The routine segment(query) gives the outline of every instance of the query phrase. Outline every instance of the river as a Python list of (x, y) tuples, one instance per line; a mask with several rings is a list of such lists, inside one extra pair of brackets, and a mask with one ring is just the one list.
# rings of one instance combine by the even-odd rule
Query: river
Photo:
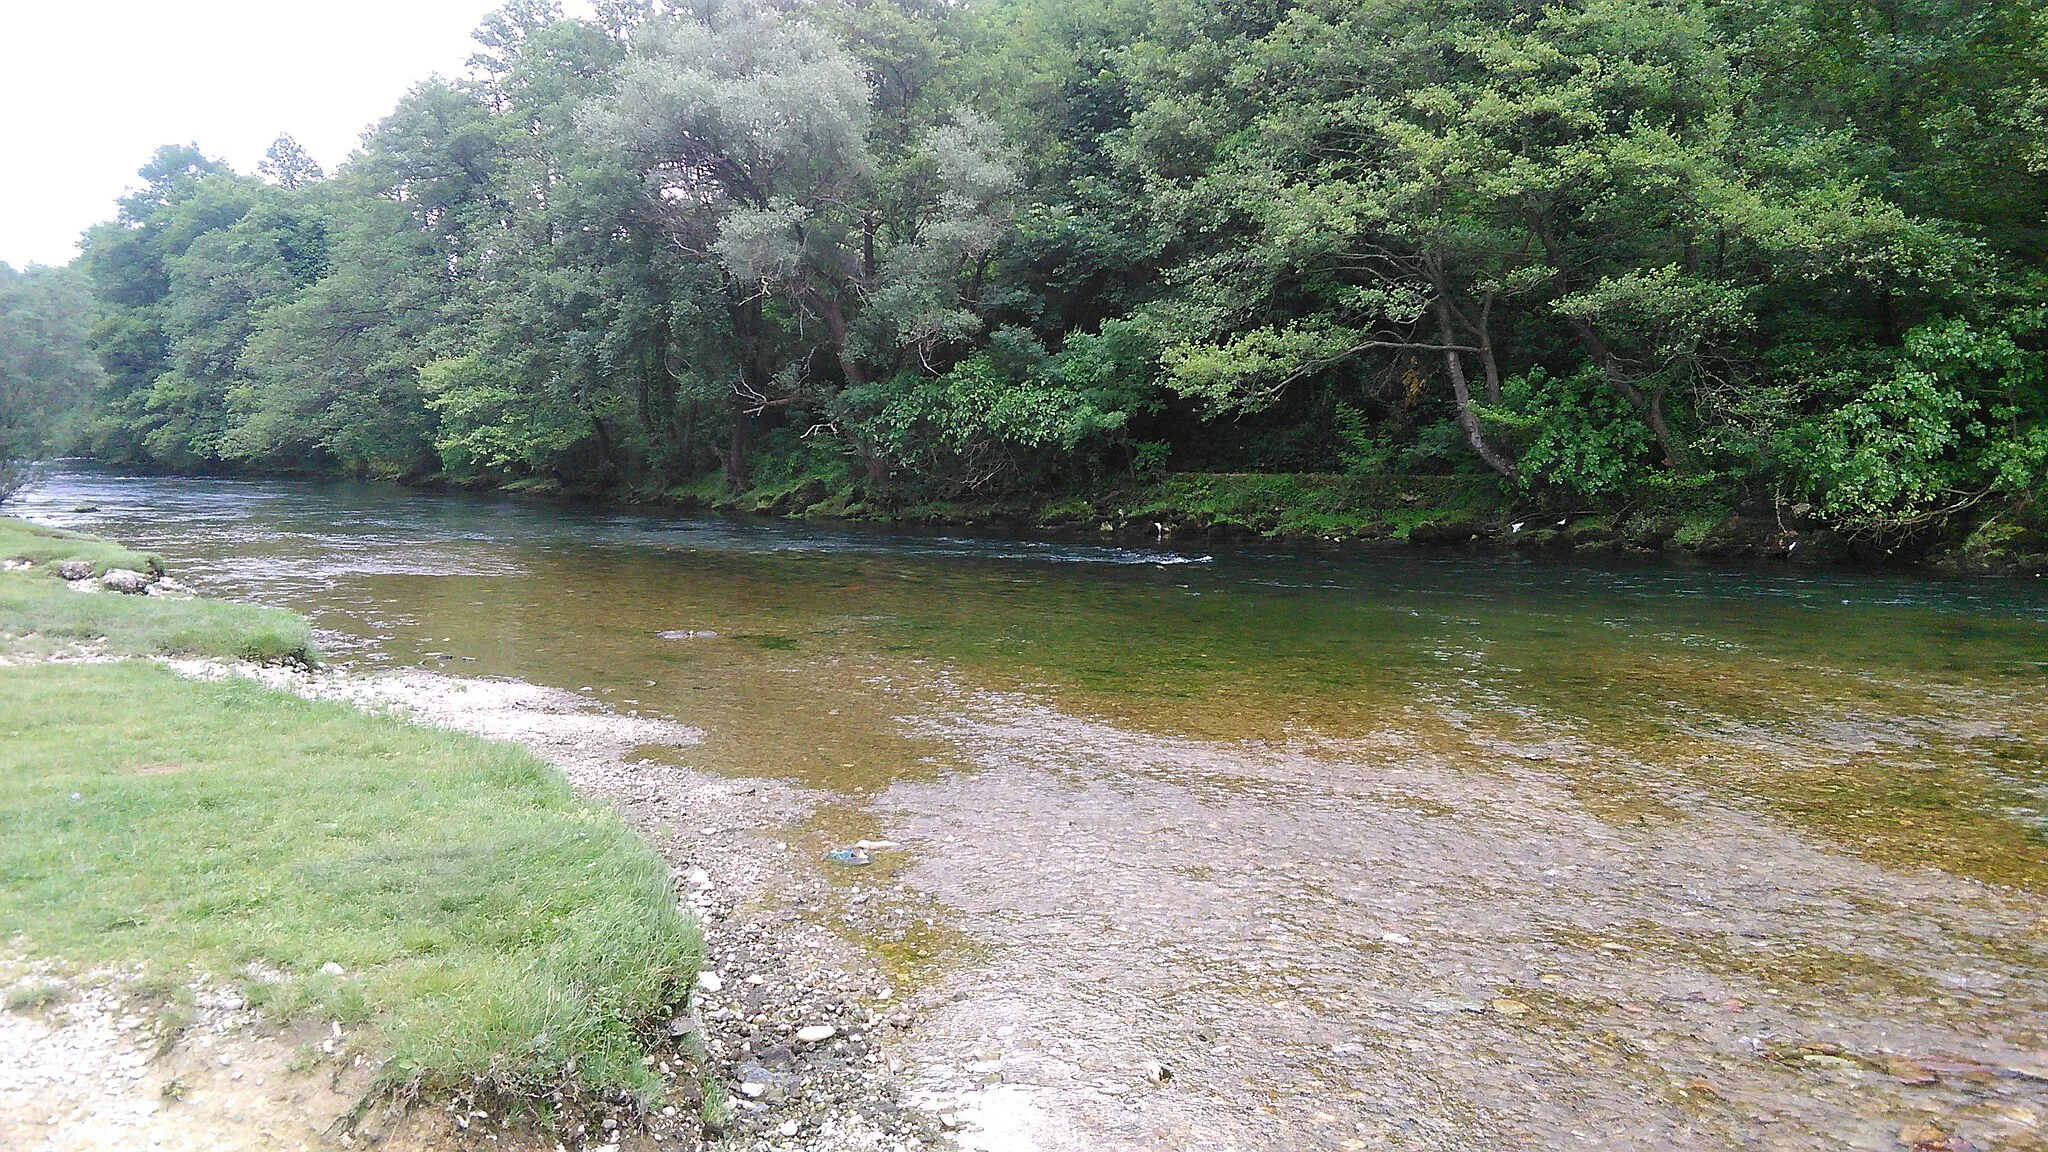
[(119, 477), (67, 471), (18, 498), (8, 512), (153, 548), (206, 591), (306, 613), (336, 663), (522, 678), (705, 730), (689, 767), (790, 781), (826, 798), (788, 837), (809, 853), (869, 836), (903, 845), (872, 871), (816, 866), (826, 884), (886, 889), (917, 914), (836, 926), (909, 985), (946, 993), (910, 1039), (908, 1075), (931, 1089), (1001, 1097), (986, 1146), (1058, 1148), (1755, 1148), (2048, 1147), (2048, 588), (2041, 582), (1941, 582), (1910, 575), (1548, 563), (1484, 557), (1011, 539), (667, 516), (363, 484)]

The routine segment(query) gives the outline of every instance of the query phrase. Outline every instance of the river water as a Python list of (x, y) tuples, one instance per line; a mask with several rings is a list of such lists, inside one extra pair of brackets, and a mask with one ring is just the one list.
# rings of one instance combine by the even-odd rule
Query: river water
[(970, 1143), (1019, 1148), (2048, 1148), (2048, 589), (2039, 582), (1937, 582), (1911, 576), (1575, 565), (1406, 553), (1239, 551), (894, 533), (753, 521), (695, 520), (366, 485), (62, 475), (27, 493), (9, 512), (154, 548), (210, 593), (279, 604), (311, 616), (335, 662), (523, 678), (706, 730), (689, 767), (789, 780), (828, 798), (792, 837), (809, 851), (872, 836), (902, 844), (865, 878), (919, 913), (862, 923), (856, 943), (910, 985), (949, 994), (917, 1030), (906, 1075), (983, 1109)]

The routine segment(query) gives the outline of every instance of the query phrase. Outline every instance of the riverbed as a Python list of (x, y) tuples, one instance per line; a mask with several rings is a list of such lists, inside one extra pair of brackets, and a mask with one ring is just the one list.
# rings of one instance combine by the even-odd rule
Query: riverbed
[[(804, 792), (801, 821), (766, 830), (808, 863), (786, 911), (838, 936), (926, 1008), (902, 1046), (905, 1091), (958, 1121), (963, 1145), (1022, 1149), (1663, 1148), (2048, 1148), (2048, 589), (2039, 581), (1940, 582), (1910, 575), (1564, 564), (1391, 550), (1310, 552), (915, 533), (656, 515), (364, 484), (120, 477), (62, 472), (9, 505), (10, 513), (155, 549), (205, 592), (280, 605), (310, 616), (340, 667), (510, 677), (571, 691), (614, 711), (701, 728), (704, 741), (645, 760)], [(861, 869), (825, 862), (824, 851), (862, 840), (889, 842)]]

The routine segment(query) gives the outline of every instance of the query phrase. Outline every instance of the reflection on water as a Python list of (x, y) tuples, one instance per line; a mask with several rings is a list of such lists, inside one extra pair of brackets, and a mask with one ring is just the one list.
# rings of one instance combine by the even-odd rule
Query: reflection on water
[[(791, 779), (844, 796), (835, 822), (888, 831), (911, 850), (904, 878), (949, 905), (975, 949), (939, 977), (979, 991), (927, 1030), (935, 1084), (966, 1060), (1004, 1060), (1010, 1081), (1043, 1096), (1046, 1132), (1099, 1147), (1660, 1146), (1891, 1147), (1907, 1120), (1959, 1126), (1981, 1145), (2038, 1146), (2048, 1107), (2023, 1069), (2047, 1063), (2048, 595), (2038, 584), (1666, 567), (1600, 568), (1389, 553), (1271, 553), (924, 535), (642, 515), (360, 485), (119, 478), (66, 473), (9, 510), (155, 547), (213, 592), (280, 603), (311, 615), (340, 660), (526, 677), (706, 729), (693, 765)], [(1893, 1058), (1993, 1068), (1916, 1085), (1885, 1070)], [(1128, 1068), (1169, 1056), (1184, 1072), (1166, 1088), (1134, 1090)]]

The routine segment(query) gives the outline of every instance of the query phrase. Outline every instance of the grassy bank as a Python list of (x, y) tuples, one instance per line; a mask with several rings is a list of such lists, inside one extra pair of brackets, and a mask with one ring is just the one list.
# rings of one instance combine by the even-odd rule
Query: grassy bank
[(102, 574), (110, 568), (126, 568), (137, 571), (161, 573), (164, 569), (162, 557), (135, 551), (113, 542), (9, 517), (0, 517), (0, 559), (23, 562), (53, 571), (58, 563), (71, 560), (84, 560), (92, 564), (96, 574)]
[[(196, 683), (145, 661), (0, 667), (0, 935), (16, 949), (77, 965), (138, 965), (170, 993), (199, 970), (239, 982), (253, 1003), (280, 1020), (307, 1013), (361, 1024), (391, 1083), (486, 1087), (509, 1094), (655, 1095), (661, 1084), (641, 1058), (685, 992), (701, 953), (695, 929), (677, 910), (663, 865), (608, 808), (579, 799), (555, 769), (523, 749), (301, 699), (244, 682)], [(113, 653), (309, 654), (303, 620), (246, 606), (71, 591), (44, 569), (0, 572), (0, 651), (34, 656), (59, 637), (102, 640)], [(80, 541), (52, 545), (67, 560)]]
[(90, 562), (98, 574), (112, 568), (161, 573), (164, 565), (158, 556), (134, 552), (111, 542), (55, 530), (16, 519), (0, 518), (0, 560), (33, 565), (31, 569), (0, 572), (0, 650), (35, 657), (91, 644), (115, 656), (198, 654), (265, 662), (310, 660), (313, 652), (311, 630), (306, 621), (291, 613), (226, 601), (78, 593), (56, 576), (57, 565), (74, 559)]

